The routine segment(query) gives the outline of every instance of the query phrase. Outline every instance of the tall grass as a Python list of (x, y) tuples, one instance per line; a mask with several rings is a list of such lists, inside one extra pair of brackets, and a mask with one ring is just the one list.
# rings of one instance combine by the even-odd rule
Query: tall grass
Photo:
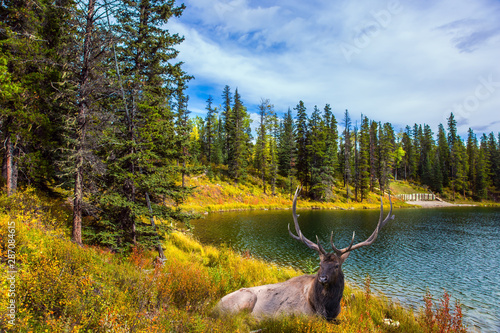
[[(432, 329), (442, 327), (440, 321), (446, 311), (430, 315), (424, 313), (417, 315), (383, 298), (371, 295), (368, 283), (364, 291), (347, 286), (342, 303), (343, 309), (337, 320), (331, 323), (315, 317), (287, 316), (258, 322), (247, 314), (226, 317), (214, 314), (212, 310), (217, 301), (226, 294), (243, 287), (280, 282), (302, 273), (292, 269), (241, 256), (229, 249), (204, 246), (186, 234), (175, 232), (167, 236), (164, 247), (167, 260), (162, 265), (152, 252), (137, 248), (128, 255), (115, 254), (104, 248), (84, 246), (80, 247), (68, 240), (69, 215), (62, 207), (62, 201), (38, 197), (32, 189), (10, 198), (0, 197), (0, 266), (6, 271), (7, 227), (10, 220), (16, 222), (16, 261), (18, 272), (16, 276), (16, 320), (14, 326), (9, 325), (7, 315), (6, 274), (1, 274), (0, 331), (17, 332), (247, 332), (251, 331), (276, 332), (423, 332), (429, 318), (435, 318)], [(387, 318), (398, 323), (398, 327), (385, 324)], [(458, 322), (452, 320), (451, 328), (460, 326)]]

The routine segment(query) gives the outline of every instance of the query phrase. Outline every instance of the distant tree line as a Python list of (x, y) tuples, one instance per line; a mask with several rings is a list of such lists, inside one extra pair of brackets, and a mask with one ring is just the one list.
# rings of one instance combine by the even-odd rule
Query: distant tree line
[(210, 169), (216, 166), (227, 166), (229, 176), (236, 182), (241, 181), (250, 170), (260, 178), (265, 193), (269, 187), (274, 195), (276, 186), (292, 190), (295, 183), (299, 183), (312, 199), (319, 200), (330, 200), (333, 186), (345, 188), (346, 197), (358, 201), (364, 201), (370, 192), (385, 192), (390, 180), (405, 180), (425, 185), (434, 192), (443, 194), (447, 189), (454, 198), (457, 193), (477, 200), (486, 199), (498, 200), (500, 193), (500, 137), (495, 137), (495, 133), (483, 134), (479, 140), (470, 128), (465, 142), (457, 133), (457, 123), (452, 113), (447, 120), (447, 132), (441, 123), (436, 137), (428, 124), (409, 126), (396, 133), (391, 123), (381, 123), (363, 116), (353, 124), (349, 111), (345, 111), (339, 124), (328, 103), (321, 111), (316, 105), (309, 115), (302, 101), (279, 118), (270, 101), (262, 98), (259, 108), (256, 138), (252, 138), (248, 113), (237, 90), (232, 98), (230, 87), (226, 86), (223, 91), (221, 107), (215, 107), (212, 96), (207, 99), (206, 118), (198, 117), (192, 121), (196, 134), (193, 138), (192, 159)]
[[(185, 7), (176, 5), (174, 0), (158, 1), (56, 0), (10, 1), (2, 1), (0, 16), (0, 138), (2, 142), (2, 177), (8, 196), (16, 191), (18, 183), (30, 184), (48, 192), (61, 188), (71, 191), (73, 215), (72, 238), (77, 243), (103, 244), (117, 250), (139, 245), (158, 248), (161, 256), (160, 229), (166, 229), (172, 221), (188, 221), (189, 217), (176, 207), (190, 192), (179, 181), (187, 174), (195, 171), (188, 160), (187, 143), (190, 139), (191, 129), (185, 91), (191, 76), (184, 72), (181, 63), (175, 60), (178, 52), (175, 48), (184, 38), (169, 32), (166, 27), (170, 18), (180, 16)], [(156, 224), (155, 218), (161, 218), (170, 223)]]

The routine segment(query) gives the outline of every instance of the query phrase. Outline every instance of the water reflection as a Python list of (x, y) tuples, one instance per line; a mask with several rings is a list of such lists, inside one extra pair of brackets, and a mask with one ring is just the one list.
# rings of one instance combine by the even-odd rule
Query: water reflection
[[(463, 303), (465, 319), (469, 327), (478, 326), (483, 331), (500, 332), (500, 278), (498, 267), (500, 263), (500, 209), (465, 208), (439, 209), (409, 209), (393, 211), (397, 218), (387, 224), (374, 245), (355, 250), (342, 267), (349, 282), (362, 285), (367, 274), (371, 275), (373, 288), (410, 306), (423, 306), (423, 296), (428, 288), (434, 296), (441, 296), (444, 288)], [(219, 244), (224, 243), (238, 250), (249, 251), (256, 257), (305, 270), (311, 262), (318, 263), (317, 254), (288, 235), (287, 225), (293, 222), (289, 211), (265, 211), (212, 214), (205, 219), (194, 222), (194, 233), (204, 242)], [(329, 248), (330, 233), (334, 232), (334, 243), (338, 248), (347, 247), (354, 231), (356, 231), (356, 243), (365, 240), (373, 231), (378, 221), (379, 212), (366, 210), (354, 211), (298, 211), (301, 229), (307, 238), (314, 239), (317, 234), (325, 248)]]

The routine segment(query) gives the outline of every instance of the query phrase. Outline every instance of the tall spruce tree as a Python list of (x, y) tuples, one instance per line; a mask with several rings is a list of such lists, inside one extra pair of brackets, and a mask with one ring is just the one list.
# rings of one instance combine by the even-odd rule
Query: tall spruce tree
[(349, 198), (350, 196), (350, 191), (349, 186), (351, 179), (352, 175), (351, 168), (351, 151), (352, 147), (351, 138), (351, 119), (348, 111), (346, 108), (344, 115), (344, 119), (343, 144), (343, 166), (344, 182), (344, 186), (346, 190), (346, 197)]
[(72, 240), (78, 244), (82, 245), (82, 213), (86, 204), (84, 197), (90, 194), (85, 186), (89, 179), (87, 175), (96, 173), (101, 175), (102, 171), (96, 172), (95, 167), (103, 164), (94, 157), (95, 138), (96, 126), (100, 123), (93, 120), (101, 116), (99, 101), (116, 91), (111, 85), (105, 69), (105, 59), (111, 56), (111, 46), (114, 40), (108, 30), (103, 17), (105, 10), (104, 5), (93, 0), (80, 2), (80, 8), (83, 8), (79, 26), (77, 30), (82, 37), (77, 46), (78, 53), (75, 58), (81, 60), (76, 69), (78, 73), (76, 78), (77, 84), (76, 96), (75, 125), (72, 136), (72, 143), (74, 152), (72, 157), (74, 170), (70, 173), (74, 176), (73, 199), (73, 223)]
[(476, 191), (478, 199), (483, 199), (487, 197), (488, 193), (488, 163), (487, 144), (485, 139), (485, 135), (483, 135), (480, 144), (478, 154), (478, 160), (476, 164), (476, 172), (475, 170), (476, 178)]
[(402, 146), (406, 153), (404, 157), (402, 162), (404, 175), (404, 179), (407, 181), (411, 174), (411, 160), (413, 156), (414, 153), (413, 148), (411, 137), (411, 128), (407, 125), (403, 134), (402, 141)]
[[(430, 155), (428, 159), (430, 164), (431, 164), (430, 169), (431, 167), (430, 185), (429, 185), (431, 189), (435, 192), (441, 193), (443, 190), (443, 170), (441, 167), (441, 155), (437, 152), (433, 153), (430, 153)], [(437, 147), (433, 150), (437, 150), (438, 148)]]
[(395, 136), (393, 128), (390, 123), (384, 123), (383, 127), (379, 125), (380, 151), (380, 174), (379, 183), (382, 194), (388, 186), (395, 160)]
[(296, 119), (295, 132), (297, 155), (297, 161), (296, 165), (297, 171), (297, 178), (301, 185), (307, 188), (308, 182), (309, 171), (308, 156), (308, 148), (307, 150), (308, 142), (308, 135), (307, 137), (308, 129), (307, 125), (308, 123), (308, 119), (305, 106), (303, 101), (299, 101), (299, 104), (293, 109), (297, 111)]
[(232, 95), (230, 87), (227, 84), (224, 88), (222, 95), (223, 101), (222, 106), (222, 110), (220, 122), (220, 140), (224, 143), (223, 150), (223, 163), (229, 165), (230, 156), (229, 156), (231, 141), (232, 140), (231, 135), (234, 131), (232, 118), (233, 118), (231, 105), (232, 103)]
[(373, 192), (378, 178), (380, 166), (379, 162), (380, 150), (378, 134), (378, 123), (375, 121), (371, 121), (370, 126), (370, 145), (369, 149), (370, 167), (370, 190)]
[(359, 179), (360, 197), (361, 201), (367, 198), (369, 192), (370, 184), (370, 122), (366, 116), (362, 118), (360, 131), (359, 136), (359, 159), (358, 163), (359, 173)]
[(460, 153), (456, 150), (460, 148), (457, 142), (458, 138), (456, 125), (458, 125), (454, 117), (453, 113), (451, 113), (449, 118), (447, 118), (448, 128), (448, 144), (450, 151), (450, 161), (448, 173), (450, 184), (452, 188), (453, 194), (455, 197), (455, 188), (458, 169), (459, 168), (458, 161), (459, 156), (456, 156)]
[[(308, 125), (308, 147), (310, 178), (310, 196), (316, 200), (324, 200), (328, 199), (329, 191), (331, 194), (331, 187), (333, 183), (333, 177), (327, 155), (328, 150), (329, 130), (328, 122), (330, 121), (331, 114), (327, 114), (322, 117), (321, 112), (317, 106), (315, 106)], [(326, 108), (328, 113), (329, 108)]]
[[(2, 176), (6, 183), (7, 195), (16, 192), (18, 180), (40, 187), (45, 187), (54, 180), (57, 171), (53, 162), (60, 152), (59, 145), (63, 139), (63, 125), (62, 116), (67, 110), (67, 105), (58, 98), (57, 90), (69, 77), (63, 78), (66, 74), (68, 63), (63, 64), (63, 43), (73, 30), (72, 16), (74, 7), (73, 3), (56, 1), (52, 3), (41, 1), (14, 1), (8, 0), (2, 2), (0, 13), (0, 91), (0, 138), (2, 142)], [(67, 48), (73, 48), (74, 43)]]
[(279, 123), (278, 118), (276, 113), (273, 108), (269, 115), (269, 152), (270, 155), (269, 160), (269, 176), (270, 178), (272, 195), (274, 196), (276, 193), (276, 185), (278, 173), (278, 151), (279, 129)]
[[(174, 1), (157, 1), (141, 0), (123, 3), (116, 18), (116, 32), (121, 39), (117, 49), (117, 58), (125, 88), (125, 102), (120, 99), (109, 101), (115, 109), (108, 117), (108, 127), (102, 136), (102, 157), (106, 162), (107, 171), (102, 180), (102, 190), (94, 197), (101, 209), (101, 217), (94, 229), (88, 232), (89, 241), (103, 243), (118, 249), (141, 244), (148, 247), (158, 246), (160, 251), (158, 228), (165, 228), (166, 224), (154, 225), (155, 217), (179, 220), (185, 220), (186, 216), (177, 208), (161, 204), (167, 197), (178, 203), (186, 194), (186, 190), (176, 184), (180, 173), (173, 167), (178, 159), (179, 153), (176, 145), (174, 105), (180, 105), (182, 109), (187, 101), (183, 99), (182, 91), (190, 78), (181, 68), (182, 64), (173, 62), (178, 52), (173, 48), (184, 39), (177, 35), (171, 35), (165, 26), (172, 16), (181, 16), (184, 6), (176, 6)], [(140, 215), (150, 217), (149, 223), (139, 219)]]
[(271, 146), (272, 142), (272, 117), (274, 113), (272, 104), (271, 104), (269, 99), (261, 99), (261, 102), (259, 106), (259, 125), (257, 129), (257, 139), (255, 149), (255, 166), (260, 172), (264, 195), (266, 192), (266, 181), (269, 177), (270, 169), (269, 165), (272, 152)]
[(332, 188), (338, 167), (338, 136), (337, 121), (333, 113), (329, 104), (326, 104), (324, 108), (324, 118), (325, 144), (326, 148), (322, 168), (322, 174), (326, 185), (324, 195), (327, 200), (331, 198), (333, 193)]
[(490, 195), (497, 201), (500, 196), (500, 150), (499, 145), (496, 140), (494, 133), (490, 133), (486, 139), (486, 153), (488, 161), (488, 182)]
[(468, 169), (467, 173), (468, 187), (471, 190), (473, 197), (478, 198), (477, 193), (477, 174), (476, 176), (477, 168), (476, 166), (478, 157), (478, 143), (477, 138), (472, 129), (470, 127), (468, 131), (467, 143), (467, 147), (466, 147), (468, 159)]
[(234, 96), (234, 103), (230, 114), (230, 118), (226, 120), (226, 124), (228, 147), (228, 168), (230, 177), (237, 183), (246, 176), (250, 155), (251, 132), (250, 125), (251, 121), (246, 109), (242, 102), (241, 97), (236, 88)]
[(446, 132), (443, 125), (439, 123), (438, 132), (438, 144), (437, 142), (438, 148), (439, 160), (441, 172), (443, 179), (442, 179), (444, 188), (449, 186), (450, 166), (451, 161), (450, 158), (450, 149), (447, 137)]
[(293, 188), (292, 180), (295, 167), (296, 155), (296, 146), (294, 122), (291, 109), (289, 108), (280, 124), (278, 146), (278, 169), (280, 175), (288, 179), (289, 188), (288, 189), (290, 194), (292, 194), (294, 189)]
[(208, 165), (213, 163), (218, 164), (222, 161), (220, 161), (217, 147), (218, 142), (217, 134), (218, 126), (217, 108), (212, 107), (213, 101), (212, 95), (207, 98), (207, 104), (206, 108), (207, 112), (205, 120), (205, 128), (203, 149)]

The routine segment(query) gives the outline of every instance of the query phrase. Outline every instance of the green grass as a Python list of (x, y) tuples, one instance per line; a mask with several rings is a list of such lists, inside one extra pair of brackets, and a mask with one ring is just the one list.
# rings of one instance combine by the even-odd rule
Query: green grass
[(424, 187), (422, 187), (416, 184), (412, 184), (406, 181), (394, 181), (390, 183), (390, 185), (391, 191), (395, 194), (403, 194), (424, 193), (429, 193), (428, 189)]

